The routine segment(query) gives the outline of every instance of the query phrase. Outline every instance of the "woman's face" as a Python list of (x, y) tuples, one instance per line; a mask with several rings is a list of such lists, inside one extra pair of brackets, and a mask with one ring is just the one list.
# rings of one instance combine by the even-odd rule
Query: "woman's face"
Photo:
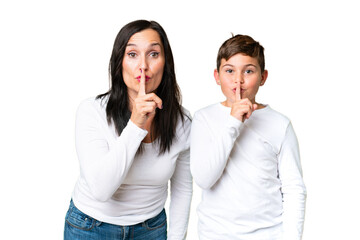
[(165, 63), (165, 57), (163, 45), (159, 35), (154, 29), (146, 29), (132, 35), (128, 42), (126, 47), (122, 65), (122, 73), (124, 81), (128, 89), (128, 94), (131, 102), (136, 98), (139, 90), (140, 83), (141, 69), (145, 70), (146, 80), (146, 93), (154, 92), (158, 87), (162, 79)]

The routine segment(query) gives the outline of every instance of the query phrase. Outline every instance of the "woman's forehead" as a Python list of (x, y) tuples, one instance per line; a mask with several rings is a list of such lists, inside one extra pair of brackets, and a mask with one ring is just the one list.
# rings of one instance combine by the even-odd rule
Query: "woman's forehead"
[(157, 31), (156, 31), (152, 29), (146, 29), (132, 35), (127, 44), (127, 46), (134, 46), (147, 45), (154, 46), (159, 45), (160, 47), (162, 46), (162, 42), (160, 36)]

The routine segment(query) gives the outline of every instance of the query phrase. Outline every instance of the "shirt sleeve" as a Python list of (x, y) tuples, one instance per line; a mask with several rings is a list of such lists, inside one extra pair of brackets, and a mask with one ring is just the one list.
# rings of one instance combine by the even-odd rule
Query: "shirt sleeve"
[(106, 201), (111, 198), (114, 193), (122, 183), (125, 178), (128, 171), (132, 164), (134, 157), (141, 142), (147, 134), (147, 131), (139, 128), (129, 120), (128, 124), (123, 130), (120, 136), (112, 143), (108, 143), (108, 129), (103, 129), (109, 126), (102, 121), (96, 108), (91, 102), (85, 102), (79, 106), (76, 118), (76, 128), (75, 133), (77, 153), (80, 165), (80, 173), (85, 180), (93, 197), (99, 201)]
[(185, 146), (184, 151), (180, 152), (177, 161), (175, 170), (173, 175), (171, 179), (170, 192), (170, 205), (169, 209), (170, 213), (169, 222), (169, 229), (168, 240), (182, 240), (186, 238), (191, 202), (193, 189), (192, 186), (192, 177), (190, 171), (190, 165), (189, 161), (190, 157), (189, 142), (190, 125), (191, 123), (189, 119), (188, 126), (185, 132), (184, 136), (186, 136), (185, 142)]
[(300, 240), (302, 237), (305, 213), (306, 189), (302, 176), (302, 171), (298, 143), (296, 136), (291, 123), (289, 122), (279, 155), (279, 176), (282, 185), (283, 203), (283, 240)]
[(207, 118), (201, 114), (195, 114), (194, 117), (191, 130), (190, 167), (194, 180), (201, 189), (210, 189), (218, 180), (221, 176), (227, 163), (228, 159), (237, 137), (239, 136), (242, 122), (229, 115), (225, 124), (218, 125), (224, 128), (222, 129), (212, 129), (209, 124)]

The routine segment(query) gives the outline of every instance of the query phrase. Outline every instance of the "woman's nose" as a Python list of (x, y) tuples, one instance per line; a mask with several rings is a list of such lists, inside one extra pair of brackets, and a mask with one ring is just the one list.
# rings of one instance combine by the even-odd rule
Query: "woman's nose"
[(149, 67), (148, 66), (147, 60), (145, 56), (143, 56), (142, 58), (141, 56), (140, 68), (145, 70)]

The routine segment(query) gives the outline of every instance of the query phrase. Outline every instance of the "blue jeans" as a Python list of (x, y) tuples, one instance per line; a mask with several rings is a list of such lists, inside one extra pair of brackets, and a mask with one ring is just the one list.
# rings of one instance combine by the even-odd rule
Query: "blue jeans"
[(65, 220), (64, 236), (64, 240), (110, 240), (114, 239), (119, 240), (167, 240), (167, 223), (165, 210), (163, 209), (160, 214), (154, 217), (136, 225), (124, 226), (117, 225), (101, 222), (85, 214), (75, 207), (75, 206), (71, 200), (69, 209), (67, 212)]

